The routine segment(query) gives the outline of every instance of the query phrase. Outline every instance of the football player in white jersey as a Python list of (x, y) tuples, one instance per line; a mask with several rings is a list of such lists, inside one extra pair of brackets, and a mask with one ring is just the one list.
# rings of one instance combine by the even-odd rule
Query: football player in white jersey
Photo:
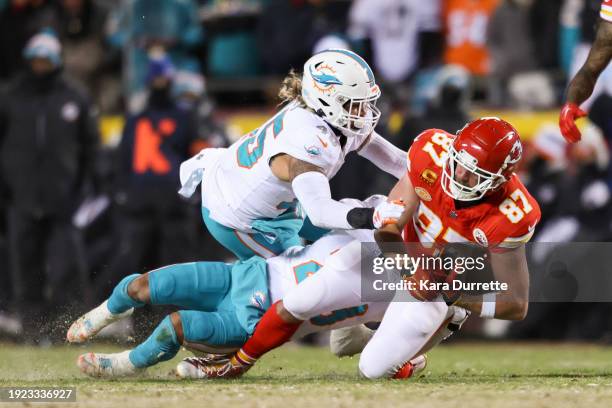
[[(448, 282), (456, 276), (454, 269), (417, 267), (410, 280), (416, 282), (416, 289), (400, 290), (388, 307), (380, 326), (361, 354), (359, 368), (365, 378), (410, 378), (417, 369), (412, 359), (421, 355), (442, 340), (441, 333), (454, 318), (455, 305), (466, 315), (467, 311), (479, 312), (481, 317), (514, 320), (522, 320), (528, 311), (529, 277), (524, 245), (529, 240), (540, 217), (540, 208), (513, 172), (521, 158), (522, 146), (517, 132), (510, 124), (498, 118), (485, 117), (469, 123), (454, 136), (439, 129), (429, 129), (416, 138), (408, 153), (407, 173), (390, 193), (390, 199), (401, 197), (406, 204), (406, 212), (397, 220), (376, 231), (376, 241), (380, 243), (403, 243), (385, 256), (392, 260), (398, 248), (411, 253), (406, 244), (418, 244), (418, 249), (427, 248), (432, 253), (450, 243), (471, 243), (478, 246), (490, 260), (490, 269), (496, 279), (507, 284), (508, 290), (472, 296), (446, 289), (427, 291), (421, 289), (421, 282)], [(201, 368), (202, 376), (209, 378), (235, 378), (244, 374), (266, 353), (281, 345), (311, 317), (327, 310), (346, 307), (362, 299), (361, 292), (353, 290), (353, 282), (360, 284), (366, 275), (361, 275), (360, 265), (369, 266), (369, 258), (379, 253), (355, 239), (327, 259), (326, 265), (314, 276), (286, 295), (262, 316), (252, 337), (224, 364), (204, 364)]]
[[(388, 218), (401, 214), (401, 206), (390, 203), (381, 203), (375, 217), (375, 208), (355, 208), (331, 198), (329, 181), (340, 169), (348, 153), (353, 151), (373, 162), (376, 166), (399, 179), (403, 174), (406, 164), (406, 154), (373, 131), (381, 115), (375, 104), (380, 95), (372, 70), (360, 56), (345, 49), (331, 49), (316, 54), (306, 62), (301, 76), (291, 73), (284, 82), (280, 94), (286, 105), (261, 127), (246, 135), (226, 149), (206, 149), (181, 165), (181, 195), (190, 196), (201, 182), (203, 219), (210, 233), (224, 246), (242, 260), (258, 255), (267, 258), (278, 254), (287, 248), (299, 244), (298, 234), (311, 239), (321, 235), (312, 235), (313, 226), (322, 229), (350, 229), (379, 227)], [(298, 200), (306, 221), (297, 210)]]
[[(308, 247), (292, 247), (279, 256), (266, 259), (255, 257), (248, 261), (229, 264), (214, 262), (197, 262), (169, 266), (141, 275), (127, 285), (121, 282), (106, 301), (74, 322), (66, 335), (69, 343), (81, 343), (90, 339), (106, 326), (131, 314), (135, 308), (148, 304), (172, 304), (191, 310), (181, 310), (166, 317), (145, 342), (130, 350), (115, 354), (86, 353), (78, 357), (77, 364), (83, 373), (96, 377), (113, 377), (137, 374), (147, 367), (174, 357), (181, 346), (207, 353), (223, 354), (235, 351), (248, 337), (267, 308), (293, 291), (300, 283), (316, 273), (338, 249), (355, 239), (373, 241), (372, 230), (349, 231), (333, 231)], [(310, 333), (381, 320), (389, 302), (364, 302), (313, 317), (303, 324), (292, 339), (300, 338)], [(198, 358), (182, 361), (176, 369), (180, 377), (205, 378)], [(337, 285), (350, 286), (352, 292), (360, 292), (359, 280), (347, 281), (340, 272), (336, 277)], [(419, 357), (415, 363), (419, 367), (424, 366), (425, 358)], [(352, 205), (363, 207), (357, 200), (351, 200)]]

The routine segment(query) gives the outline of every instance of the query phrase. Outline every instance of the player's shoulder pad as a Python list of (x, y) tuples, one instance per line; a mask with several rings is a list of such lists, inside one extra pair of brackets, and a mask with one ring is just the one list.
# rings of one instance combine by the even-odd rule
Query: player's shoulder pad
[(497, 216), (493, 217), (489, 227), (493, 246), (502, 251), (515, 248), (530, 241), (541, 218), (541, 211), (539, 205), (520, 180), (517, 175), (513, 175), (511, 179), (508, 183), (505, 196), (497, 203)]
[(272, 155), (284, 153), (303, 161), (310, 163), (321, 168), (327, 173), (337, 162), (341, 155), (341, 148), (338, 140), (331, 128), (319, 117), (313, 113), (305, 109), (298, 107), (288, 108), (284, 115), (282, 123), (282, 133), (278, 135), (277, 139), (272, 148)]
[(418, 184), (418, 180), (425, 171), (430, 175), (425, 179), (434, 182), (442, 168), (443, 161), (454, 138), (452, 134), (440, 129), (429, 129), (424, 131), (415, 138), (408, 151), (407, 168), (408, 174), (414, 185)]

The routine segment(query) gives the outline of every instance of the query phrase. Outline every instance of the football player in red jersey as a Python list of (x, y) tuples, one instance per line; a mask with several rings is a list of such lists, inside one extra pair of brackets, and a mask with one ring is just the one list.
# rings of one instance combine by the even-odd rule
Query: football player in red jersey
[(561, 111), (559, 119), (559, 124), (562, 134), (568, 142), (574, 143), (580, 140), (581, 136), (580, 132), (574, 122), (578, 118), (586, 116), (586, 112), (580, 109), (580, 105), (591, 96), (596, 82), (600, 74), (607, 66), (612, 58), (612, 0), (603, 0), (600, 13), (601, 21), (597, 30), (595, 39), (586, 61), (571, 81), (567, 93), (567, 100)]
[[(524, 244), (529, 240), (540, 217), (539, 206), (513, 172), (521, 158), (522, 146), (517, 132), (509, 123), (497, 118), (482, 118), (468, 124), (455, 136), (442, 130), (432, 129), (424, 132), (415, 140), (408, 153), (408, 171), (390, 193), (389, 199), (403, 199), (406, 209), (401, 216), (376, 231), (376, 237), (384, 252), (384, 244), (390, 242), (410, 242), (420, 244), (437, 244), (471, 242), (489, 248), (491, 266), (496, 279), (507, 284), (512, 290), (498, 294), (491, 293), (481, 296), (447, 298), (443, 292), (428, 294), (430, 302), (418, 301), (419, 296), (413, 296), (413, 301), (391, 303), (377, 331), (361, 353), (359, 371), (367, 378), (407, 378), (413, 374), (417, 358), (441, 341), (448, 332), (449, 323), (460, 325), (456, 318), (463, 309), (478, 313), (481, 317), (515, 320), (523, 319), (527, 311), (529, 279)], [(244, 373), (265, 353), (289, 340), (303, 321), (317, 314), (322, 307), (332, 311), (360, 299), (361, 293), (343, 282), (361, 277), (346, 272), (359, 270), (362, 249), (359, 242), (354, 241), (338, 251), (320, 271), (270, 308), (260, 321), (253, 335), (226, 365), (206, 367), (204, 377), (235, 377)]]
[[(416, 138), (408, 153), (409, 159), (408, 172), (389, 195), (389, 199), (402, 198), (409, 205), (397, 224), (386, 225), (376, 232), (376, 239), (379, 244), (390, 242), (425, 243), (441, 246), (450, 243), (472, 242), (488, 248), (490, 263), (495, 279), (508, 285), (509, 290), (477, 296), (454, 296), (449, 298), (448, 293), (412, 292), (413, 298), (433, 300), (429, 302), (395, 302), (391, 303), (379, 328), (362, 352), (359, 365), (361, 373), (368, 378), (392, 377), (401, 378), (412, 372), (410, 360), (426, 351), (441, 340), (437, 334), (447, 323), (447, 305), (451, 304), (488, 318), (511, 320), (522, 320), (526, 315), (528, 306), (529, 280), (524, 244), (530, 239), (540, 218), (540, 208), (514, 172), (522, 154), (522, 145), (517, 132), (509, 123), (497, 118), (481, 118), (468, 124), (454, 136), (442, 130), (432, 129), (424, 132)], [(414, 276), (415, 280), (439, 280), (440, 276), (420, 269)]]

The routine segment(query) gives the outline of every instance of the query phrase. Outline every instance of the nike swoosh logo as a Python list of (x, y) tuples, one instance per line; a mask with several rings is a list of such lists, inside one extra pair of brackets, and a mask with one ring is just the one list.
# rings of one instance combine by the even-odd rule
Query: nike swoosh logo
[(328, 147), (328, 143), (327, 143), (322, 139), (320, 138), (322, 137), (317, 136), (317, 137), (325, 149), (326, 148)]

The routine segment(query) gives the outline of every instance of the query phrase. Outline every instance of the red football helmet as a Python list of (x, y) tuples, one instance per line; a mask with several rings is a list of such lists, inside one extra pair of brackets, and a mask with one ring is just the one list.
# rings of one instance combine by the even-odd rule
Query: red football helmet
[(485, 117), (470, 122), (459, 131), (449, 149), (448, 156), (441, 179), (443, 190), (454, 199), (461, 201), (472, 201), (480, 199), (490, 192), (495, 190), (509, 180), (522, 156), (522, 145), (518, 133), (514, 127), (504, 120), (494, 117)]

